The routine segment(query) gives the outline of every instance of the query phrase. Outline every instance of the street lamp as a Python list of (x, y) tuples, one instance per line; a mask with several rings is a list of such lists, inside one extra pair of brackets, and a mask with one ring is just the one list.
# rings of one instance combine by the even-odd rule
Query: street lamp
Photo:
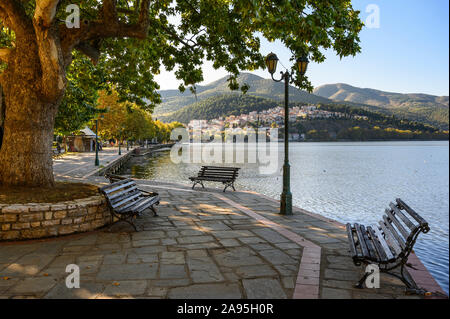
[(121, 155), (121, 141), (122, 133), (122, 129), (120, 129), (119, 134), (119, 154), (117, 155)]
[[(282, 77), (278, 80), (273, 77), (279, 60), (275, 53), (270, 53), (266, 58), (265, 62), (272, 79), (276, 82), (281, 82), (283, 79), (285, 83), (285, 114), (284, 137), (284, 147), (285, 155), (283, 169), (283, 190), (281, 196), (280, 214), (285, 215), (292, 215), (292, 194), (290, 190), (290, 175), (289, 152), (288, 140), (289, 136), (289, 102), (288, 98), (289, 92), (289, 84), (291, 75), (287, 69), (285, 72), (280, 71)], [(299, 74), (303, 77), (306, 72), (308, 64), (308, 60), (306, 56), (303, 56), (296, 61)]]
[[(95, 121), (96, 121), (96, 151), (95, 162), (95, 166), (99, 166), (99, 162), (98, 149), (99, 151), (98, 142), (98, 123), (99, 117), (97, 117)], [(100, 114), (100, 118), (102, 118), (105, 116), (101, 115)]]

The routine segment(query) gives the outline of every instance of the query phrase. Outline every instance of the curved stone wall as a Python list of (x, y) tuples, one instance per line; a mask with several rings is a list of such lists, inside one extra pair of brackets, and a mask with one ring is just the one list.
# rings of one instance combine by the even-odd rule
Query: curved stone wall
[(86, 198), (66, 202), (52, 203), (43, 203), (17, 204), (12, 205), (0, 204), (0, 241), (12, 240), (33, 239), (50, 237), (94, 230), (111, 222), (111, 216), (104, 197), (99, 195)]

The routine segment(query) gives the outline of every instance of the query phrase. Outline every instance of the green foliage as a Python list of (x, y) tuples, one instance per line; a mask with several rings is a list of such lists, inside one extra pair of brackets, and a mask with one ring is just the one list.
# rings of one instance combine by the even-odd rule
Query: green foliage
[[(332, 49), (340, 56), (354, 55), (360, 51), (359, 36), (363, 24), (359, 17), (359, 11), (354, 11), (349, 0), (335, 0), (331, 3), (313, 0), (279, 1), (212, 0), (194, 1), (190, 0), (163, 0), (151, 2), (149, 15), (150, 23), (146, 40), (137, 40), (129, 37), (119, 38), (96, 38), (91, 43), (103, 53), (96, 67), (105, 71), (107, 82), (118, 91), (121, 102), (126, 100), (151, 109), (154, 103), (159, 103), (159, 97), (155, 90), (159, 87), (152, 76), (158, 73), (162, 66), (169, 71), (175, 70), (176, 77), (184, 81), (179, 90), (184, 91), (185, 87), (201, 82), (203, 78), (201, 67), (205, 59), (213, 62), (214, 68), (224, 68), (230, 75), (228, 83), (230, 88), (247, 90), (247, 85), (239, 83), (236, 78), (241, 70), (253, 70), (264, 67), (264, 57), (260, 51), (260, 35), (271, 41), (280, 40), (291, 52), (291, 61), (305, 54), (309, 55), (311, 61), (319, 63), (325, 60), (322, 49)], [(82, 20), (87, 23), (98, 20), (101, 15), (102, 0), (61, 0), (56, 13), (56, 18), (63, 21), (68, 14), (65, 10), (66, 6), (73, 3), (80, 6)], [(137, 23), (139, 16), (139, 1), (117, 0), (119, 23)], [(35, 8), (35, 1), (23, 1), (28, 17), (32, 18)], [(295, 86), (312, 89), (308, 79), (294, 78)], [(0, 26), (0, 43), (7, 41), (9, 29)], [(294, 66), (293, 73), (297, 72)]]
[(87, 58), (77, 53), (75, 58), (70, 68), (67, 87), (64, 98), (58, 109), (58, 113), (55, 119), (55, 133), (59, 135), (67, 135), (73, 132), (81, 129), (91, 120), (97, 115), (99, 111), (96, 107), (98, 96), (97, 91), (104, 87), (104, 74), (98, 69), (93, 66)]

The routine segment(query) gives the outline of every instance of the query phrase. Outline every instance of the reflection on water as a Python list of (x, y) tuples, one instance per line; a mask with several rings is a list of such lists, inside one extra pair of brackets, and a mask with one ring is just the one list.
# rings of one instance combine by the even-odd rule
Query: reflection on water
[[(294, 205), (342, 222), (377, 223), (389, 202), (399, 197), (421, 214), (430, 223), (431, 229), (430, 233), (419, 236), (415, 251), (448, 294), (449, 241), (448, 237), (449, 227), (449, 142), (350, 142), (346, 143), (290, 143), (291, 185)], [(173, 164), (168, 152), (158, 152), (149, 157), (139, 157), (134, 159), (122, 173), (138, 178), (185, 183), (189, 183), (188, 177), (196, 174), (201, 164)], [(279, 168), (273, 175), (261, 175), (256, 164), (234, 164), (242, 168), (236, 184), (238, 189), (253, 190), (278, 199), (282, 188), (282, 173)], [(210, 187), (221, 187), (216, 183), (210, 183)], [(283, 150), (280, 145), (279, 151), (281, 159)]]

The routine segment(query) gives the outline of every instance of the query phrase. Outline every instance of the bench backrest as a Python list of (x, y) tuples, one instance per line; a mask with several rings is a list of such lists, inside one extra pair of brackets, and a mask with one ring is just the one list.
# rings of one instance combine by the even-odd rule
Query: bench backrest
[(426, 233), (430, 230), (428, 223), (418, 214), (404, 202), (398, 198), (396, 200), (396, 204), (390, 203), (383, 216), (383, 219), (379, 222), (379, 226), (384, 234), (385, 241), (398, 258), (407, 258), (411, 252), (417, 238), (421, 232)]
[(223, 178), (227, 178), (233, 180), (237, 178), (238, 174), (238, 172), (240, 168), (234, 167), (229, 167), (209, 166), (202, 166), (198, 174), (199, 177)]
[(99, 189), (100, 192), (104, 194), (110, 207), (115, 210), (124, 208), (133, 203), (137, 197), (141, 196), (141, 192), (138, 188), (135, 182), (131, 179), (125, 179), (110, 184)]

